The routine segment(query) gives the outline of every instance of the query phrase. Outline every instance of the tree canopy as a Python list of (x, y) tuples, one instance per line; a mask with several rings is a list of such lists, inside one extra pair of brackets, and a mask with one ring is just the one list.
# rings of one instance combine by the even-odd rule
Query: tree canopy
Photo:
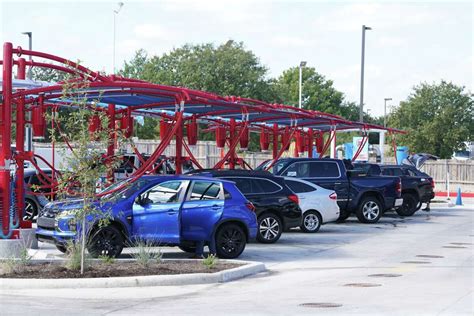
[(474, 141), (474, 103), (472, 93), (466, 92), (465, 88), (442, 80), (440, 84), (434, 84), (423, 83), (414, 87), (412, 93), (405, 102), (401, 102), (399, 107), (392, 113), (389, 119), (390, 126), (406, 130), (409, 134), (401, 137), (401, 143), (408, 146), (411, 152), (427, 152), (445, 158), (450, 158), (454, 150), (464, 149), (463, 141)]

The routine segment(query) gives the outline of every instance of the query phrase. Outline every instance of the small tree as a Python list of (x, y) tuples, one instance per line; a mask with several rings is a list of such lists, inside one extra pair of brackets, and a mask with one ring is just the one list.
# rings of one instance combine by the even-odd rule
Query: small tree
[[(82, 206), (71, 211), (80, 228), (81, 275), (84, 271), (84, 258), (85, 254), (87, 230), (91, 223), (98, 221), (102, 225), (106, 224), (108, 219), (107, 214), (95, 207), (96, 203), (105, 203), (96, 198), (97, 183), (100, 178), (112, 172), (119, 165), (120, 156), (105, 157), (106, 149), (115, 139), (120, 143), (124, 138), (122, 132), (109, 125), (110, 119), (107, 114), (100, 106), (100, 97), (93, 101), (88, 97), (87, 90), (89, 86), (88, 81), (68, 76), (63, 85), (61, 100), (73, 109), (66, 115), (61, 115), (64, 111), (52, 111), (48, 115), (50, 120), (54, 120), (55, 125), (61, 126), (61, 134), (50, 128), (50, 138), (55, 142), (66, 139), (72, 144), (73, 150), (64, 156), (64, 171), (58, 176), (58, 194), (60, 199), (72, 195), (79, 197), (83, 200)], [(89, 126), (93, 115), (101, 123), (95, 131), (90, 131)]]

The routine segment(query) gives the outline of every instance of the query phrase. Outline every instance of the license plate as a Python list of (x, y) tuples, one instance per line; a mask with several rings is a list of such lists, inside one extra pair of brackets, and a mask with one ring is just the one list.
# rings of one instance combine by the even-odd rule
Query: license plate
[(401, 199), (396, 199), (395, 202), (395, 206), (401, 206), (403, 203), (403, 198), (399, 198)]

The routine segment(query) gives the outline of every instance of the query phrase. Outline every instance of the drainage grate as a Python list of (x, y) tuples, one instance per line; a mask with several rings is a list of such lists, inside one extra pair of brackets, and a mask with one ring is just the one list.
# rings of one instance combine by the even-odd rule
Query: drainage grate
[(387, 273), (383, 274), (372, 274), (367, 276), (372, 277), (386, 277), (388, 278), (399, 277), (403, 276), (400, 274), (396, 274)]
[(453, 245), (471, 245), (474, 243), (459, 242), (453, 242), (449, 244)]
[(468, 247), (462, 246), (443, 246), (443, 248), (459, 249), (466, 248)]
[(444, 258), (444, 256), (436, 255), (416, 255), (416, 257), (427, 258)]
[(400, 263), (415, 264), (429, 264), (432, 262), (422, 261), (404, 261)]
[(334, 303), (303, 303), (298, 305), (302, 307), (319, 308), (335, 308), (344, 306), (342, 304)]
[(373, 283), (349, 283), (344, 285), (344, 286), (349, 287), (377, 287), (382, 286), (381, 284)]

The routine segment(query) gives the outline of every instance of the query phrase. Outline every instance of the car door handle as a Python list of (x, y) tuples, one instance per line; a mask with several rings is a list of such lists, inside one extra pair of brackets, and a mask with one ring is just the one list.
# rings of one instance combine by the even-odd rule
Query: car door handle
[(168, 210), (167, 214), (168, 212), (168, 215), (173, 215), (177, 213), (177, 211), (173, 209), (169, 209), (171, 210)]
[(335, 182), (337, 183), (333, 183), (336, 185), (340, 185), (342, 183)]
[(214, 209), (218, 209), (222, 206), (218, 205), (214, 205), (210, 208)]

